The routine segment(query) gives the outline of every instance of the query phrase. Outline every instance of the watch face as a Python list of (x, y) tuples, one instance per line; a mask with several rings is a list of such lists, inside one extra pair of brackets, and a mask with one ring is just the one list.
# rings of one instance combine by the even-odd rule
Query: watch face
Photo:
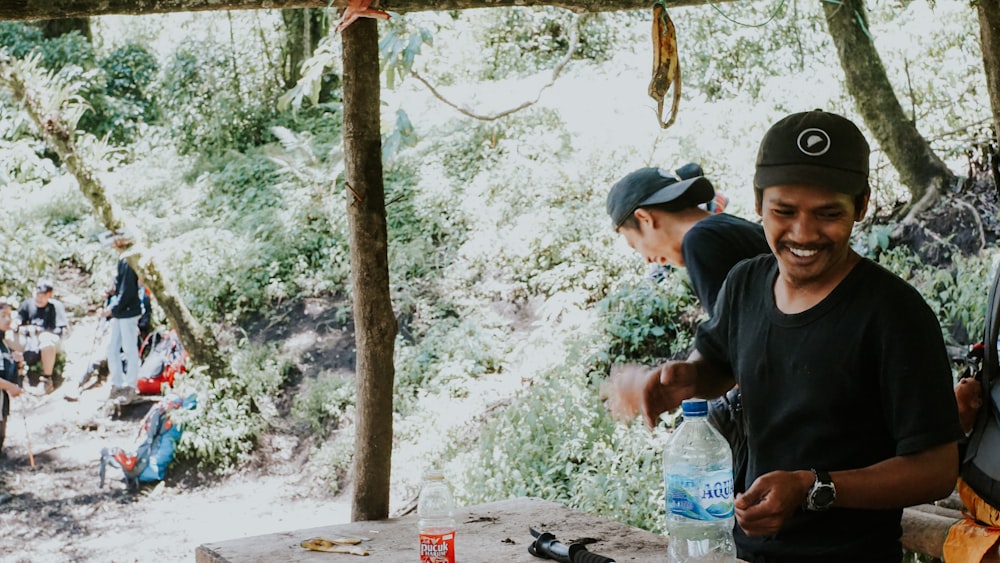
[(835, 498), (833, 490), (827, 486), (822, 486), (814, 490), (812, 496), (812, 504), (818, 508), (825, 508), (831, 505)]

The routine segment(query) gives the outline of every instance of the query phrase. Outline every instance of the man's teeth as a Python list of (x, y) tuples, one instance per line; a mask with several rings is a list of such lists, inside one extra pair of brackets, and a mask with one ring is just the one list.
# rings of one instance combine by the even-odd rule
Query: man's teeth
[(789, 251), (796, 256), (801, 257), (809, 257), (815, 255), (818, 251), (814, 249), (804, 249), (789, 247)]

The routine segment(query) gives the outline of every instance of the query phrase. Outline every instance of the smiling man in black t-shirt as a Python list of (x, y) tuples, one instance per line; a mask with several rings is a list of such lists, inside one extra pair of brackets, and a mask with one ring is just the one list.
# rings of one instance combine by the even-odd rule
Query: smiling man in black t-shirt
[(856, 253), (849, 244), (853, 225), (865, 215), (869, 196), (869, 147), (861, 131), (845, 117), (819, 110), (789, 115), (767, 130), (758, 153), (754, 183), (757, 206), (772, 253), (742, 262), (733, 269), (721, 290), (713, 318), (699, 327), (695, 343), (697, 354), (686, 362), (669, 362), (649, 372), (639, 400), (648, 425), (689, 397), (716, 397), (738, 383), (748, 424), (748, 489), (736, 499), (738, 557), (749, 562), (898, 563), (902, 557), (900, 520), (903, 507), (942, 499), (954, 490), (958, 466), (957, 441), (962, 437), (949, 363), (939, 322), (917, 291), (898, 277)]

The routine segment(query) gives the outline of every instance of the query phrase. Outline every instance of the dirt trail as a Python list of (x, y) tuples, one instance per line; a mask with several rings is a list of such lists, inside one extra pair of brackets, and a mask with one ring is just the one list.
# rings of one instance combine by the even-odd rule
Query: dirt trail
[[(138, 405), (112, 417), (104, 405), (109, 390), (105, 383), (84, 391), (76, 403), (65, 400), (65, 389), (81, 374), (94, 347), (96, 321), (79, 318), (64, 343), (67, 385), (46, 396), (38, 386), (14, 401), (4, 452), (7, 457), (0, 459), (0, 562), (56, 562), (79, 561), (122, 562), (192, 562), (196, 547), (202, 543), (350, 521), (350, 498), (314, 498), (295, 462), (300, 456), (271, 451), (266, 464), (252, 464), (255, 468), (220, 479), (202, 477), (192, 470), (171, 470), (160, 485), (144, 487), (139, 494), (128, 493), (117, 469), (109, 468), (106, 487), (99, 487), (99, 460), (101, 447), (119, 446), (130, 450), (141, 418), (150, 404)], [(296, 439), (271, 440), (272, 449), (294, 449), (299, 445)], [(28, 451), (29, 436), (35, 467), (30, 466)]]

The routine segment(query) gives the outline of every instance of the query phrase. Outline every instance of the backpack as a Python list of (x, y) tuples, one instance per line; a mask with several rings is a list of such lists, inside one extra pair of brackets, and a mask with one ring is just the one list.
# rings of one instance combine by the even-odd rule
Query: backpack
[(140, 366), (137, 382), (137, 389), (140, 394), (147, 395), (157, 395), (161, 393), (163, 384), (173, 387), (176, 376), (186, 371), (188, 355), (175, 331), (171, 330), (167, 332), (153, 332), (144, 341), (140, 349), (140, 357), (144, 358)]
[(983, 404), (979, 411), (962, 458), (960, 476), (979, 496), (993, 507), (1000, 510), (1000, 362), (998, 362), (998, 346), (1000, 342), (1000, 281), (1000, 270), (995, 276), (989, 293), (982, 353), (983, 358), (981, 367), (974, 376), (982, 383)]
[(104, 486), (107, 465), (121, 469), (128, 489), (135, 492), (142, 482), (160, 481), (164, 478), (168, 466), (173, 461), (176, 444), (182, 434), (182, 426), (173, 422), (170, 415), (174, 411), (181, 408), (190, 410), (196, 407), (196, 396), (193, 394), (184, 399), (176, 396), (166, 397), (154, 405), (144, 417), (137, 434), (137, 445), (134, 451), (127, 451), (119, 447), (102, 449), (100, 464), (100, 487)]

